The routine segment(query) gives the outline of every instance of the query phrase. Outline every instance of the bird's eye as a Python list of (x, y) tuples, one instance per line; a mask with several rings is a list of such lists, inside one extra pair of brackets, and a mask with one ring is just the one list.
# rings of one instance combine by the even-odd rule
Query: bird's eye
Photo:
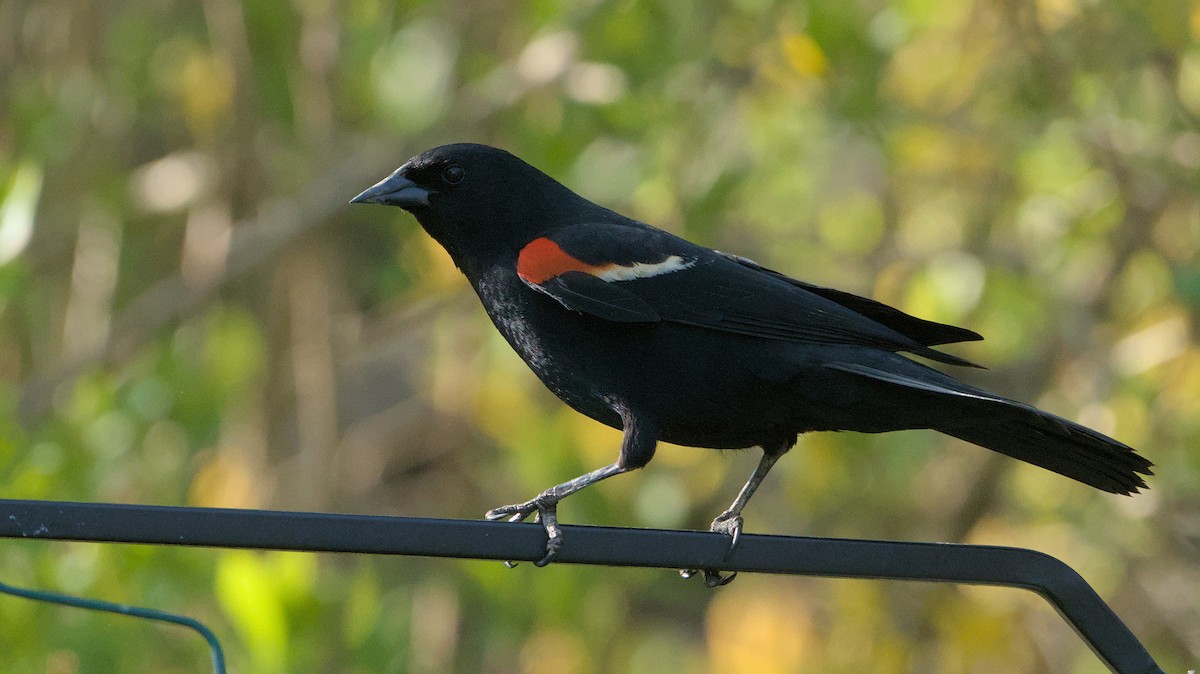
[(465, 177), (465, 170), (461, 167), (457, 165), (450, 165), (442, 172), (442, 180), (449, 185), (456, 185), (462, 182)]

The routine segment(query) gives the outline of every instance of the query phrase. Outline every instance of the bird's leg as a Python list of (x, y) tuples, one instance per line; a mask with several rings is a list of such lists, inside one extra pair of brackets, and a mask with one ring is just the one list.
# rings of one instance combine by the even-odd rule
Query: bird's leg
[[(523, 503), (503, 506), (488, 511), (485, 516), (487, 520), (496, 520), (508, 517), (509, 522), (519, 522), (536, 513), (546, 531), (548, 537), (545, 556), (534, 564), (540, 568), (549, 563), (562, 547), (563, 537), (556, 515), (557, 504), (564, 498), (588, 486), (612, 476), (626, 472), (631, 469), (618, 462), (609, 465), (547, 489), (534, 498)], [(511, 561), (508, 566), (516, 566)]]
[[(764, 451), (764, 455), (747, 481), (729, 508), (716, 517), (711, 524), (710, 531), (727, 535), (731, 539), (725, 558), (733, 551), (739, 540), (743, 524), (742, 511), (770, 470), (783, 454), (776, 452)], [(704, 569), (705, 585), (709, 587), (722, 586), (732, 581), (737, 572), (722, 577), (720, 570)], [(683, 578), (689, 578), (696, 573), (696, 569), (684, 569), (679, 572)]]
[[(520, 522), (536, 512), (545, 529), (548, 537), (545, 556), (534, 564), (540, 567), (547, 565), (563, 546), (563, 534), (558, 524), (556, 511), (557, 505), (563, 498), (597, 482), (644, 466), (653, 456), (657, 441), (657, 425), (643, 415), (636, 415), (625, 405), (617, 403), (614, 408), (622, 418), (624, 435), (618, 460), (614, 463), (545, 490), (535, 498), (524, 503), (505, 506), (488, 511), (485, 516), (488, 520), (496, 520), (508, 517), (509, 521)], [(512, 561), (505, 563), (510, 567), (515, 565)]]
[(741, 514), (748, 502), (773, 466), (782, 455), (765, 452), (758, 465), (729, 508), (714, 519), (710, 527), (710, 531), (724, 533), (732, 538), (729, 553), (735, 548), (739, 539), (743, 522)]

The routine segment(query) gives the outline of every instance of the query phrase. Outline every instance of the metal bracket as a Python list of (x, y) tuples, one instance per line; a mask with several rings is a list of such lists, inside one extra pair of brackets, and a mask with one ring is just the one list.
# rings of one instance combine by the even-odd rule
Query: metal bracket
[[(1107, 665), (1118, 674), (1150, 674), (1163, 672), (1138, 640), (1079, 574), (1058, 559), (1032, 550), (994, 546), (774, 536), (743, 534), (736, 549), (726, 557), (728, 537), (707, 532), (579, 526), (562, 526), (567, 543), (554, 563), (668, 568), (718, 568), (722, 570), (865, 579), (914, 580), (1004, 586), (1032, 590), (1050, 602)], [(0, 537), (171, 545), (536, 561), (545, 555), (544, 529), (538, 524), (253, 510), (37, 501), (0, 499)]]

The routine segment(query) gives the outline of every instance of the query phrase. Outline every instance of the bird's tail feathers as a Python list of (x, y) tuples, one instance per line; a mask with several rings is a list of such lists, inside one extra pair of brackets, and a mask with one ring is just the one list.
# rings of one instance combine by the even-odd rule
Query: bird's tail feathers
[(930, 397), (930, 405), (953, 406), (953, 413), (939, 413), (930, 427), (941, 432), (1044, 468), (1108, 492), (1129, 495), (1148, 487), (1142, 475), (1152, 475), (1152, 463), (1130, 447), (1097, 431), (1025, 404), (990, 394), (968, 386), (934, 370), (919, 366), (929, 377), (922, 378), (906, 373), (888, 372), (857, 363), (831, 363), (829, 367), (893, 389), (892, 393)]
[(1142, 475), (1152, 475), (1151, 463), (1126, 445), (1085, 427), (1062, 419), (1058, 431), (1021, 422), (986, 424), (936, 429), (947, 434), (1044, 468), (1110, 493), (1132, 495), (1148, 487)]

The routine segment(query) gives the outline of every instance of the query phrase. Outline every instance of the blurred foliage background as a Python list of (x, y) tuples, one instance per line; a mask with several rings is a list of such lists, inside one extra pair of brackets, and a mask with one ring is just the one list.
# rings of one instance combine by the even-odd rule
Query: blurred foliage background
[[(1170, 0), (628, 2), (623, 0), (434, 2), (4, 0), (0, 6), (0, 492), (4, 497), (277, 508), (471, 518), (612, 460), (620, 435), (573, 413), (547, 393), (497, 335), (445, 254), (401, 210), (347, 206), (345, 201), (419, 150), (464, 139), (506, 147), (598, 203), (814, 282), (869, 295), (924, 317), (974, 327), (988, 339), (953, 351), (992, 367), (970, 381), (1084, 422), (1140, 448), (1159, 468), (1146, 495), (1116, 498), (934, 433), (811, 435), (779, 465), (748, 511), (747, 531), (1016, 545), (1052, 553), (1082, 571), (1170, 672), (1200, 665), (1200, 266), (1200, 3)], [(0, 543), (2, 580), (188, 613), (214, 626), (238, 672), (736, 672), (1097, 672), (1102, 667), (1042, 599), (1013, 590), (749, 575), (716, 592), (667, 572), (344, 556), (10, 541)], [(199, 672), (208, 666), (202, 642), (186, 632), (0, 597), (0, 647), (6, 672)], [(573, 496), (559, 512), (570, 523), (705, 528), (749, 473), (758, 455), (663, 447), (649, 468)]]

